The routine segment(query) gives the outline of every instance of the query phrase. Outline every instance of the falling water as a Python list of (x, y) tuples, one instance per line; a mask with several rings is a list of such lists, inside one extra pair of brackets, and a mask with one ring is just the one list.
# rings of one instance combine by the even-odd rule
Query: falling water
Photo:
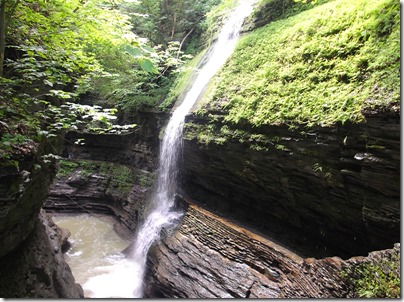
[[(114, 271), (113, 276), (109, 275), (108, 280), (115, 278), (115, 282), (131, 283), (132, 297), (139, 298), (143, 297), (143, 280), (146, 263), (147, 253), (151, 245), (158, 239), (163, 228), (169, 228), (175, 226), (178, 222), (182, 214), (174, 209), (174, 196), (177, 189), (177, 177), (178, 171), (177, 162), (181, 147), (182, 134), (184, 121), (185, 116), (191, 109), (207, 84), (212, 77), (219, 69), (233, 52), (244, 18), (248, 16), (252, 10), (252, 3), (248, 0), (240, 0), (238, 6), (226, 22), (222, 28), (216, 43), (207, 62), (200, 71), (191, 89), (190, 89), (181, 105), (175, 110), (166, 128), (162, 144), (159, 161), (159, 173), (157, 181), (157, 188), (152, 198), (151, 210), (149, 212), (144, 223), (139, 230), (136, 237), (130, 263), (126, 262), (117, 268), (123, 275), (119, 278)], [(90, 280), (92, 284), (99, 280)], [(115, 286), (110, 283), (110, 287)]]

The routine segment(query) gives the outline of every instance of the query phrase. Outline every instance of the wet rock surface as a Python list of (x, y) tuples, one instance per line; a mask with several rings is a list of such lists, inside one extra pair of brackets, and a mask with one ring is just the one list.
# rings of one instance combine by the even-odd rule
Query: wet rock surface
[(48, 155), (60, 147), (59, 141), (55, 140), (51, 144), (43, 142), (31, 153), (7, 162), (0, 164), (0, 297), (11, 298), (76, 298), (83, 297), (81, 288), (74, 283), (74, 279), (68, 266), (64, 260), (61, 249), (63, 238), (69, 236), (58, 229), (41, 211), (41, 207), (46, 197), (51, 182), (56, 172), (55, 163)]
[[(396, 112), (368, 112), (366, 122), (361, 124), (349, 124), (327, 127), (288, 129), (285, 125), (252, 128), (247, 125), (228, 125), (221, 121), (219, 114), (215, 121), (193, 115), (188, 116), (188, 126), (185, 131), (182, 178), (182, 188), (196, 203), (213, 212), (254, 228), (280, 241), (303, 256), (314, 257), (338, 256), (345, 258), (356, 255), (366, 255), (370, 251), (388, 248), (400, 240), (400, 114)], [(209, 127), (213, 138), (223, 136), (223, 125), (235, 133), (241, 129), (244, 134), (221, 142), (199, 143), (196, 137), (203, 127)]]
[(0, 296), (6, 298), (83, 298), (83, 292), (81, 286), (76, 283), (69, 267), (64, 259), (61, 246), (62, 238), (60, 230), (43, 211), (34, 222), (34, 226), (33, 231), (29, 233), (28, 237), (17, 248), (0, 259)]
[(146, 297), (159, 298), (165, 297), (176, 298), (353, 298), (346, 280), (341, 277), (341, 271), (354, 263), (366, 261), (373, 257), (399, 253), (399, 248), (372, 253), (369, 257), (355, 257), (344, 261), (338, 257), (319, 259), (309, 258), (305, 259), (273, 242), (236, 225), (222, 218), (212, 214), (191, 203), (186, 211), (184, 218), (177, 230), (152, 248), (148, 258), (148, 269), (145, 281), (146, 285), (145, 293)]

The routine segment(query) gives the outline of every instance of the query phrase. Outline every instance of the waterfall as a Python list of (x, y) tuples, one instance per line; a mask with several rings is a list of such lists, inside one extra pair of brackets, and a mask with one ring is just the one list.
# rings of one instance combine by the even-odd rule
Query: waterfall
[[(121, 277), (114, 273), (114, 277), (109, 276), (108, 280), (114, 282), (107, 285), (107, 279), (102, 283), (109, 287), (113, 287), (115, 283), (121, 288), (129, 284), (130, 288), (124, 288), (124, 292), (132, 291), (132, 297), (139, 298), (143, 297), (143, 281), (146, 265), (147, 254), (150, 247), (155, 241), (159, 239), (161, 230), (175, 226), (183, 214), (174, 209), (174, 196), (177, 189), (178, 157), (180, 153), (184, 120), (185, 116), (191, 109), (210, 80), (233, 52), (243, 21), (252, 11), (252, 3), (248, 0), (240, 0), (238, 5), (222, 28), (208, 60), (199, 72), (194, 84), (186, 95), (181, 105), (174, 111), (166, 128), (160, 151), (157, 184), (156, 189), (151, 199), (151, 208), (143, 224), (139, 229), (134, 242), (134, 249), (130, 258), (131, 262), (126, 262), (116, 269), (120, 271)], [(109, 295), (117, 295), (113, 293)]]
[[(133, 260), (137, 262), (141, 268), (139, 276), (142, 283), (146, 263), (147, 253), (150, 247), (159, 237), (162, 228), (174, 226), (182, 214), (172, 209), (174, 205), (174, 196), (177, 188), (178, 158), (181, 148), (183, 126), (185, 117), (191, 109), (209, 81), (233, 52), (244, 18), (250, 14), (252, 10), (252, 5), (247, 1), (239, 1), (241, 2), (222, 28), (212, 53), (208, 61), (201, 69), (192, 87), (186, 95), (182, 103), (174, 112), (166, 128), (160, 151), (158, 175), (156, 192), (153, 197), (153, 208), (147, 217), (143, 225), (138, 232), (135, 243), (136, 245), (133, 254)], [(139, 284), (134, 295), (137, 297), (142, 297), (142, 285)]]

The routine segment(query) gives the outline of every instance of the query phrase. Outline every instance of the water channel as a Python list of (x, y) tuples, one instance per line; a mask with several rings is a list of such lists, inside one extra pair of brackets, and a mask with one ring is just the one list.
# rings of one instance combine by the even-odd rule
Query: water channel
[[(75, 215), (56, 215), (52, 217), (53, 221), (59, 226), (63, 228), (68, 229), (71, 233), (69, 240), (71, 247), (65, 254), (65, 258), (71, 269), (77, 283), (83, 286), (84, 292), (86, 298), (122, 297), (132, 295), (132, 293), (126, 293), (125, 290), (128, 286), (125, 282), (125, 278), (119, 282), (113, 284), (109, 283), (109, 276), (114, 271), (121, 276), (125, 272), (133, 274), (133, 263), (125, 258), (121, 251), (125, 249), (130, 243), (117, 235), (113, 229), (114, 220), (110, 217), (86, 214), (77, 214)], [(131, 281), (130, 274), (126, 280)]]

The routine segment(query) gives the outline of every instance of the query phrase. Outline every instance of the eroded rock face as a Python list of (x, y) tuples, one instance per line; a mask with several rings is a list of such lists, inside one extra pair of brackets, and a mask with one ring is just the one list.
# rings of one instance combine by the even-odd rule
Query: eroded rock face
[(7, 298), (78, 298), (83, 297), (81, 288), (75, 285), (73, 276), (63, 257), (61, 249), (62, 239), (61, 233), (56, 227), (44, 214), (40, 212), (51, 182), (56, 172), (55, 165), (51, 156), (45, 160), (48, 154), (53, 152), (60, 147), (59, 140), (54, 140), (51, 146), (48, 142), (37, 145), (35, 150), (18, 158), (1, 164), (0, 171), (0, 296)]
[[(217, 121), (190, 116), (185, 131), (182, 188), (195, 202), (223, 216), (235, 219), (275, 238), (291, 248), (308, 257), (338, 256), (345, 258), (356, 255), (366, 255), (369, 251), (385, 249), (400, 241), (400, 114), (396, 112), (382, 112), (367, 113), (367, 122), (356, 125), (349, 124), (326, 128), (300, 129), (291, 130), (284, 126), (271, 126), (251, 129), (248, 125), (226, 125), (218, 115)], [(207, 130), (213, 139), (211, 143), (205, 144), (197, 142), (198, 131)], [(216, 139), (225, 136), (222, 126), (226, 126), (226, 142)]]
[(65, 172), (66, 175), (58, 175), (51, 187), (46, 201), (43, 207), (47, 212), (81, 213), (85, 212), (113, 215), (118, 219), (120, 223), (115, 225), (116, 232), (125, 237), (130, 237), (136, 229), (145, 207), (145, 201), (151, 185), (153, 181), (154, 174), (128, 166), (108, 162), (75, 160), (75, 161), (64, 161), (65, 165), (76, 165), (69, 171)]
[(34, 222), (34, 228), (27, 238), (20, 246), (0, 259), (0, 265), (1, 269), (0, 278), (0, 296), (6, 298), (83, 298), (83, 291), (80, 285), (76, 284), (70, 269), (63, 257), (61, 246), (62, 239), (59, 231), (56, 226), (46, 214), (42, 212)]
[(38, 214), (46, 195), (51, 181), (53, 171), (51, 167), (44, 164), (41, 166), (35, 166), (36, 159), (34, 155), (25, 157), (22, 161), (14, 161), (4, 164), (0, 168), (0, 257), (15, 249), (23, 241), (28, 237), (33, 229)]
[[(195, 205), (190, 204), (186, 212), (184, 218), (178, 229), (152, 248), (149, 254), (145, 293), (146, 297), (195, 298), (353, 298), (346, 280), (342, 278), (341, 271), (353, 263), (365, 261), (366, 257), (357, 257), (345, 261), (338, 257), (326, 258), (318, 260), (311, 258), (305, 259), (267, 239), (263, 238), (224, 219), (210, 213)], [(399, 245), (397, 249), (371, 253), (373, 254), (386, 253), (390, 254), (399, 253)]]
[[(70, 132), (66, 135), (63, 154), (68, 162), (77, 163), (77, 167), (57, 177), (51, 187), (48, 198), (44, 206), (47, 211), (68, 212), (86, 212), (111, 214), (117, 217), (121, 223), (116, 225), (116, 232), (125, 237), (131, 237), (137, 226), (144, 212), (145, 202), (150, 188), (153, 183), (154, 172), (157, 166), (159, 143), (159, 133), (167, 118), (167, 114), (147, 112), (128, 113), (120, 117), (120, 122), (126, 124), (136, 123), (137, 125), (133, 132), (125, 134), (97, 134)], [(84, 139), (84, 145), (73, 143), (79, 139)]]

